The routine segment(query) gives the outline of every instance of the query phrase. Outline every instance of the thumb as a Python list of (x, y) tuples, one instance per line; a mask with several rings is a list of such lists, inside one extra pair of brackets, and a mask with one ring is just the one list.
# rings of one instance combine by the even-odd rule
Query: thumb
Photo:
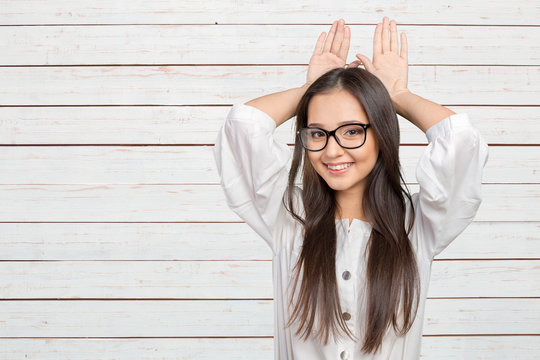
[(374, 72), (375, 70), (375, 69), (371, 61), (365, 56), (361, 54), (356, 54), (356, 56), (363, 64), (366, 70), (367, 70), (370, 72)]
[(359, 67), (362, 63), (361, 61), (357, 60), (354, 61), (347, 65), (347, 68), (355, 68)]

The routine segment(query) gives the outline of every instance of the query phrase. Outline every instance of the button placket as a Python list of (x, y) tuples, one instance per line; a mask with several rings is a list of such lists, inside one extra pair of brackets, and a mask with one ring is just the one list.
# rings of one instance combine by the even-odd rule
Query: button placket
[[(353, 300), (354, 296), (353, 292), (354, 290), (354, 285), (351, 280), (352, 276), (350, 271), (346, 269), (351, 269), (352, 263), (350, 257), (350, 249), (354, 248), (351, 243), (351, 236), (354, 236), (354, 230), (351, 235), (352, 223), (346, 229), (348, 230), (342, 235), (345, 235), (345, 240), (344, 242), (346, 247), (344, 253), (342, 264), (343, 264), (345, 269), (341, 272), (341, 277), (343, 280), (342, 284), (343, 292), (344, 297), (342, 303), (342, 307), (345, 311), (342, 313), (342, 317), (345, 321), (349, 321), (351, 318), (351, 314), (346, 310), (350, 309), (354, 302)], [(354, 324), (350, 322), (349, 326), (354, 328)], [(344, 220), (348, 222), (348, 219)]]

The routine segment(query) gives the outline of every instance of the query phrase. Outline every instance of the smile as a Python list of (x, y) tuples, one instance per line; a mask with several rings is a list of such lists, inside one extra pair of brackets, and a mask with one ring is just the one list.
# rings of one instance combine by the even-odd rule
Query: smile
[(347, 169), (351, 167), (353, 163), (351, 161), (350, 163), (332, 164), (325, 164), (331, 173), (342, 173), (346, 171)]

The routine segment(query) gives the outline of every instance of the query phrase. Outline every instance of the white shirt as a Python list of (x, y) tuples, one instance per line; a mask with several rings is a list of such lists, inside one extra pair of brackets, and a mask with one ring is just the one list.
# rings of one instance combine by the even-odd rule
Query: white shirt
[[(364, 334), (365, 290), (365, 247), (370, 235), (371, 224), (355, 218), (349, 227), (348, 219), (336, 220), (337, 239), (336, 274), (340, 301), (343, 311), (352, 315), (347, 324), (360, 341), (356, 342), (347, 337), (333, 339), (325, 347), (310, 338), (305, 342), (294, 334), (296, 327), (284, 328), (290, 316), (287, 306), (290, 294), (289, 281), (294, 280), (292, 271), (300, 253), (303, 240), (301, 224), (292, 218), (283, 205), (282, 198), (287, 186), (291, 152), (288, 146), (274, 140), (275, 123), (271, 117), (257, 108), (243, 104), (235, 104), (230, 111), (226, 121), (217, 138), (214, 153), (218, 170), (229, 207), (264, 239), (273, 252), (274, 328), (275, 360), (360, 359), (417, 360), (420, 356), (423, 319), (432, 261), (473, 219), (481, 202), (481, 186), (482, 170), (488, 158), (487, 146), (476, 129), (471, 126), (467, 114), (455, 114), (432, 126), (425, 134), (429, 143), (420, 159), (416, 173), (420, 191), (412, 195), (416, 213), (413, 230), (409, 237), (417, 257), (421, 286), (419, 308), (411, 329), (404, 337), (397, 337), (390, 325), (378, 353), (365, 355), (360, 351)], [(407, 216), (411, 211), (407, 200)], [(299, 202), (296, 211), (303, 205)]]

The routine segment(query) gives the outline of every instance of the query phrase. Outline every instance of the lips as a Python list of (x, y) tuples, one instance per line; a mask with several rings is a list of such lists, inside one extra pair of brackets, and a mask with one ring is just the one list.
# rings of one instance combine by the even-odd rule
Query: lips
[(349, 169), (353, 164), (353, 162), (349, 162), (347, 163), (343, 163), (325, 164), (327, 168), (330, 173), (335, 175), (344, 173), (348, 171)]
[(351, 166), (353, 164), (351, 163), (342, 163), (340, 164), (326, 164), (329, 169), (334, 170), (342, 170), (347, 168)]

